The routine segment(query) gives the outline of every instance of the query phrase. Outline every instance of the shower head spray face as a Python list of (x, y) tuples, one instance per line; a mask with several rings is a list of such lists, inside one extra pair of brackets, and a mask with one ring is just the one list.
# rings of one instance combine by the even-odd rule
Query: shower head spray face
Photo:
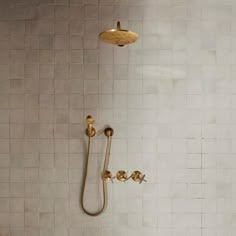
[(121, 47), (125, 46), (125, 45), (133, 43), (137, 41), (138, 37), (138, 35), (134, 32), (123, 29), (120, 28), (120, 23), (118, 20), (117, 25), (117, 29), (111, 29), (100, 33), (99, 36), (100, 40), (106, 43), (115, 45)]

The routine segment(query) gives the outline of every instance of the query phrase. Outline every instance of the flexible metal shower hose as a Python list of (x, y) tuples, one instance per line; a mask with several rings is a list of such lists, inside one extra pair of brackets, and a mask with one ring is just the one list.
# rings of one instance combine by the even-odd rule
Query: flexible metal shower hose
[[(92, 216), (97, 216), (101, 214), (106, 208), (107, 204), (107, 200), (108, 196), (107, 191), (107, 185), (106, 181), (102, 180), (103, 196), (103, 203), (102, 208), (95, 212), (89, 212), (89, 211), (85, 209), (84, 203), (84, 199), (86, 183), (88, 174), (88, 170), (90, 153), (91, 137), (89, 137), (88, 144), (87, 159), (86, 157), (85, 170), (82, 184), (81, 201), (81, 205), (83, 210), (87, 215)], [(111, 143), (111, 136), (108, 136), (107, 139), (106, 152), (104, 161), (103, 174), (108, 168), (110, 155)]]

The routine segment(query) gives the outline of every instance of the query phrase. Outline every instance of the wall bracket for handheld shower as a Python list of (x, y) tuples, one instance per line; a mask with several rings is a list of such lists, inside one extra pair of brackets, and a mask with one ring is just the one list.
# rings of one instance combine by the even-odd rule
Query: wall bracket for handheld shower
[(96, 133), (96, 130), (93, 126), (93, 122), (94, 124), (95, 120), (92, 116), (88, 115), (86, 118), (87, 128), (85, 131), (85, 134), (89, 137), (94, 137)]

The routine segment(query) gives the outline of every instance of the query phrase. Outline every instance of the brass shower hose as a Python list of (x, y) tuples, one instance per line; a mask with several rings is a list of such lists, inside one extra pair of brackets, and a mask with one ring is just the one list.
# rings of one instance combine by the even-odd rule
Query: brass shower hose
[[(108, 196), (107, 191), (107, 185), (106, 181), (102, 179), (103, 195), (103, 203), (101, 209), (100, 209), (95, 212), (89, 212), (86, 208), (85, 210), (84, 201), (85, 190), (88, 173), (89, 160), (90, 156), (91, 137), (89, 136), (88, 142), (88, 146), (87, 155), (85, 166), (85, 170), (83, 178), (82, 186), (81, 201), (82, 210), (88, 215), (91, 216), (97, 216), (101, 214), (106, 208), (107, 204), (107, 200)], [(110, 156), (111, 144), (112, 135), (106, 135), (107, 137), (106, 153), (105, 156), (103, 170), (103, 174), (108, 168), (109, 160)]]

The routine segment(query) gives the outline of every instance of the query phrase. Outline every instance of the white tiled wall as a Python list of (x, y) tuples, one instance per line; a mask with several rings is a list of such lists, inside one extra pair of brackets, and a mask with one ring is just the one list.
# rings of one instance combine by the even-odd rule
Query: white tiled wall
[[(0, 0), (0, 7), (0, 236), (7, 236), (144, 236), (236, 236), (236, 44), (236, 0), (230, 0)], [(90, 171), (86, 201), (87, 206), (91, 211), (102, 205), (98, 187), (106, 141), (102, 132), (105, 125), (111, 125), (115, 130), (110, 167), (114, 175), (120, 169), (131, 171), (138, 169), (146, 173), (148, 182), (140, 185), (131, 182), (109, 184), (109, 205), (105, 213), (94, 219), (83, 214), (79, 204), (83, 164), (85, 159), (86, 143), (84, 119), (89, 113), (96, 118), (97, 137), (93, 139)], [(128, 47), (120, 48), (98, 42), (98, 33), (115, 26), (118, 19), (122, 26), (138, 33), (140, 37), (138, 42)]]

